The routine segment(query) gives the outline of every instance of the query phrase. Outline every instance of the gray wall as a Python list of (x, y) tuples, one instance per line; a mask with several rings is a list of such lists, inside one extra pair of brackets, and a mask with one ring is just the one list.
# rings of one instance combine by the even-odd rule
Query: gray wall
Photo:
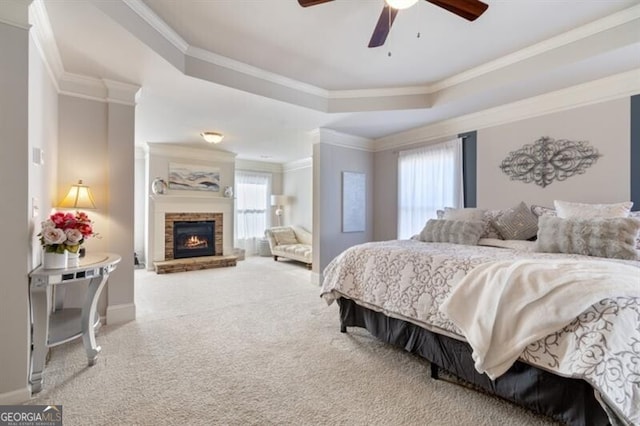
[[(135, 311), (133, 288), (134, 214), (134, 119), (135, 111), (133, 106), (89, 100), (60, 94), (59, 106), (58, 194), (65, 194), (70, 185), (81, 179), (90, 186), (96, 203), (96, 210), (86, 211), (94, 222), (94, 228), (101, 238), (90, 238), (84, 244), (89, 252), (112, 252), (120, 255), (122, 259), (117, 268), (110, 276), (108, 285), (103, 293), (99, 307), (100, 314), (105, 315), (108, 323), (113, 324), (135, 319)], [(77, 300), (69, 303), (76, 304)]]
[[(373, 240), (374, 157), (372, 153), (323, 143), (314, 144), (313, 159), (313, 236), (313, 272), (321, 273), (331, 260), (348, 247)], [(366, 226), (364, 232), (342, 233), (342, 175), (343, 171), (360, 172), (366, 174)]]
[(3, 240), (11, 244), (11, 250), (4, 249), (0, 258), (0, 267), (2, 271), (0, 299), (0, 404), (14, 403), (27, 396), (28, 355), (29, 351), (28, 282), (27, 274), (31, 268), (31, 255), (29, 227), (29, 170), (25, 165), (29, 164), (28, 123), (28, 70), (29, 35), (27, 29), (14, 27), (0, 22), (0, 94), (0, 153), (0, 177), (3, 183), (0, 190), (2, 201), (2, 218), (4, 223), (9, 225), (3, 227)]
[[(603, 203), (630, 200), (630, 98), (623, 98), (536, 117), (489, 128), (477, 130), (477, 205), (481, 208), (509, 208), (522, 201), (531, 204), (552, 206), (554, 199), (592, 203)], [(604, 155), (585, 174), (572, 177), (562, 182), (555, 182), (543, 189), (531, 183), (527, 184), (517, 181), (512, 181), (497, 167), (510, 152), (533, 142), (542, 136), (588, 141)], [(374, 236), (375, 240), (395, 239), (397, 234), (397, 151), (388, 150), (375, 153), (375, 199)], [(401, 149), (414, 148), (415, 144)]]
[[(630, 98), (619, 99), (519, 121), (478, 131), (478, 178), (477, 182), (478, 208), (509, 208), (523, 201), (537, 205), (553, 206), (553, 199), (591, 203), (602, 203), (626, 201), (630, 196)], [(512, 151), (519, 149), (525, 144), (530, 144), (544, 135), (555, 139), (586, 140), (599, 151), (603, 156), (583, 174), (571, 177), (561, 182), (556, 181), (544, 188), (534, 184), (511, 180), (499, 168), (500, 163)]]
[(283, 193), (291, 198), (291, 204), (285, 208), (285, 223), (300, 226), (310, 231), (312, 230), (312, 222), (313, 216), (312, 212), (313, 202), (313, 169), (310, 162), (309, 165), (288, 170), (285, 168), (283, 175)]

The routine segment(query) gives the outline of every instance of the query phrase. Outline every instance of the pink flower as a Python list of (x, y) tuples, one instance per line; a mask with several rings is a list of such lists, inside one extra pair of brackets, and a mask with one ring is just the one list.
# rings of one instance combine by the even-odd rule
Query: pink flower
[(77, 245), (81, 243), (83, 241), (84, 235), (77, 229), (66, 229), (68, 230), (64, 231), (66, 235), (66, 240), (65, 244), (69, 246)]
[(48, 227), (48, 228), (43, 229), (42, 234), (44, 245), (48, 245), (61, 244), (67, 240), (67, 236), (63, 230), (59, 228), (52, 228)]

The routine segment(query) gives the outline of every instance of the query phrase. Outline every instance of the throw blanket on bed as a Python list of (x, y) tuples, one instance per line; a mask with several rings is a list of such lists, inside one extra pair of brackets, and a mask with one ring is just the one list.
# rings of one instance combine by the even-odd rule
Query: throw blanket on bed
[(515, 261), (503, 261), (481, 264), (470, 272), (456, 285), (442, 305), (440, 309), (462, 332), (473, 349), (473, 357), (477, 371), (494, 379), (505, 373), (518, 358), (529, 344), (563, 328), (591, 306), (613, 294), (620, 296), (640, 296), (640, 274), (637, 268), (624, 264), (593, 260), (588, 262), (562, 259), (531, 260), (524, 259)]
[[(572, 259), (587, 263), (598, 261), (598, 258), (575, 255), (532, 253), (500, 248), (424, 242), (406, 240), (368, 243), (347, 249), (333, 260), (323, 271), (322, 297), (329, 303), (340, 297), (347, 297), (360, 305), (389, 316), (414, 323), (424, 328), (464, 340), (463, 333), (439, 308), (462, 278), (481, 264), (499, 261), (514, 262), (523, 259)], [(624, 296), (613, 292), (604, 299), (591, 305), (561, 328), (527, 345), (519, 356), (520, 360), (562, 376), (583, 379), (592, 385), (616, 414), (628, 423), (640, 425), (640, 296)], [(604, 262), (628, 265), (640, 274), (640, 261), (600, 260)], [(473, 310), (479, 303), (471, 300), (466, 307)]]

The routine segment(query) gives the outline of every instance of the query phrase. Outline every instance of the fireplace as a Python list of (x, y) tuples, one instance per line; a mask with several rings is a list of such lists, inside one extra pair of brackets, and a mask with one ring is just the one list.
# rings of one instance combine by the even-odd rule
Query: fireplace
[(174, 259), (216, 255), (215, 250), (215, 240), (214, 236), (215, 228), (215, 221), (175, 221), (173, 230), (174, 236), (173, 240), (174, 248)]
[(223, 255), (223, 217), (222, 213), (165, 213), (165, 260), (182, 259)]

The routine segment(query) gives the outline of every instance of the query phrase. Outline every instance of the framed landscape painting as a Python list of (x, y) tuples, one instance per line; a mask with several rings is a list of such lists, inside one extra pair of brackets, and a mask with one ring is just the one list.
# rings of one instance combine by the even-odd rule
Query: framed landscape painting
[(218, 192), (220, 191), (220, 169), (218, 168), (199, 165), (192, 165), (176, 163), (169, 163), (169, 189), (182, 190), (192, 190)]

